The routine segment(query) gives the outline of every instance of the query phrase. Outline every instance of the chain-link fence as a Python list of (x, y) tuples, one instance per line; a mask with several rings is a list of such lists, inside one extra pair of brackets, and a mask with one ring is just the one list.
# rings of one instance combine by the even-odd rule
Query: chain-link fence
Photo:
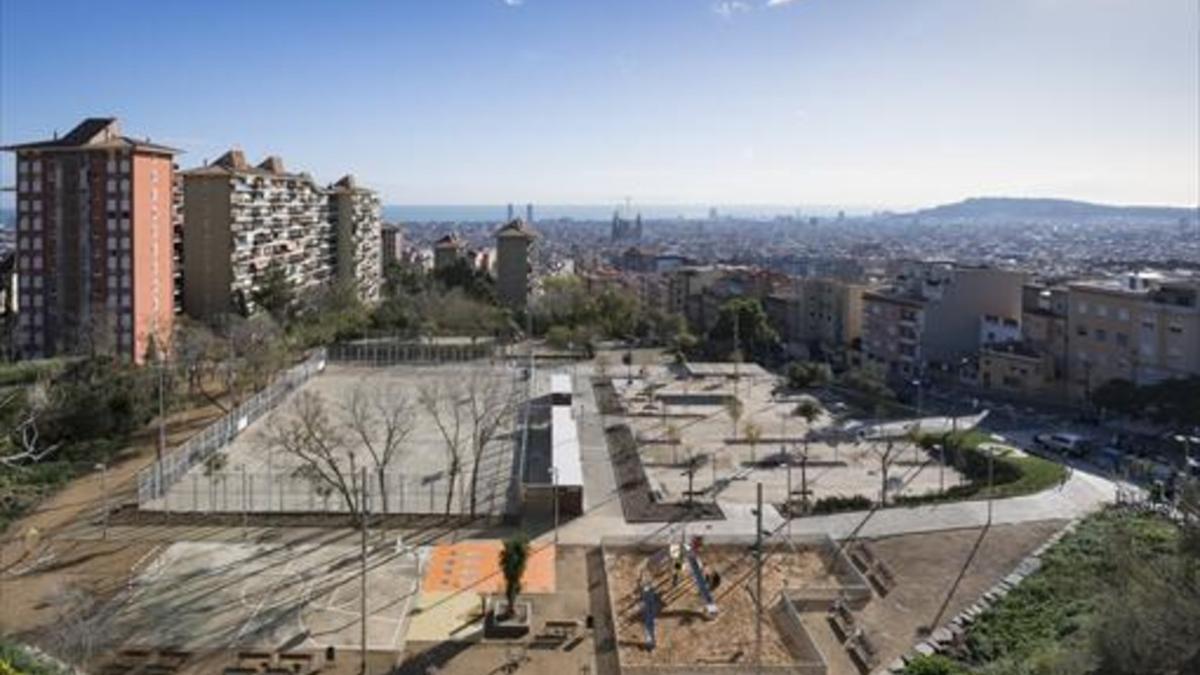
[(155, 463), (139, 472), (137, 478), (139, 508), (145, 508), (153, 501), (162, 499), (175, 484), (191, 469), (209, 458), (257, 419), (274, 409), (284, 398), (325, 368), (327, 356), (325, 349), (317, 349), (307, 360), (276, 377), (267, 387), (239, 405), (212, 424)]
[[(457, 490), (451, 497), (449, 480), (444, 474), (424, 477), (397, 473), (368, 476), (365, 487), (354, 481), (341, 491), (326, 483), (293, 473), (271, 473), (222, 470), (216, 472), (194, 471), (176, 483), (159, 498), (148, 501), (140, 508), (151, 511), (203, 513), (346, 513), (360, 509), (364, 495), (368, 512), (375, 514), (457, 514), (470, 511), (470, 500)], [(476, 515), (504, 515), (507, 503), (507, 484), (480, 486), (476, 493), (475, 510)]]
[(490, 337), (470, 338), (422, 338), (416, 339), (398, 335), (371, 335), (363, 338), (339, 342), (328, 347), (329, 359), (334, 362), (346, 362), (370, 365), (388, 365), (404, 363), (425, 364), (435, 364), (463, 362), (494, 358), (504, 358), (507, 346)]

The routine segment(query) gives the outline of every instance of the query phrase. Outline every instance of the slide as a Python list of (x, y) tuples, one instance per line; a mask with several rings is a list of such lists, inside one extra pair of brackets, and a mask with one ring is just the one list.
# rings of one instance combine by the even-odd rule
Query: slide
[(652, 651), (656, 648), (655, 631), (655, 621), (660, 609), (660, 601), (652, 586), (648, 584), (643, 586), (642, 592), (643, 614), (646, 644), (647, 650)]
[(707, 582), (703, 575), (699, 561), (696, 555), (689, 546), (687, 553), (687, 561), (695, 583), (705, 604), (705, 611), (710, 617), (716, 615), (718, 610)]

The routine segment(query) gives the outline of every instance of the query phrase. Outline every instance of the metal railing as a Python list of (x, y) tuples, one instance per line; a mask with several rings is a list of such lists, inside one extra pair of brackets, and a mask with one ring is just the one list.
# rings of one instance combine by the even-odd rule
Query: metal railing
[(325, 368), (327, 356), (324, 349), (317, 349), (308, 359), (278, 376), (265, 388), (237, 406), (212, 424), (137, 474), (138, 500), (139, 508), (144, 508), (151, 502), (162, 498), (189, 470), (213, 456), (215, 452), (226, 445), (253, 422), (276, 407), (283, 399)]
[[(321, 481), (293, 472), (247, 472), (243, 470), (225, 470), (210, 472), (192, 471), (160, 496), (140, 506), (145, 511), (212, 514), (313, 513), (348, 513), (361, 510), (364, 500), (368, 512), (374, 514), (457, 514), (469, 512), (469, 497), (458, 491), (451, 497), (449, 478), (444, 475), (424, 476), (396, 473), (375, 474), (369, 477), (364, 487), (356, 484), (349, 487), (346, 494)], [(476, 515), (503, 515), (507, 508), (507, 482), (491, 482), (477, 486), (475, 508)]]

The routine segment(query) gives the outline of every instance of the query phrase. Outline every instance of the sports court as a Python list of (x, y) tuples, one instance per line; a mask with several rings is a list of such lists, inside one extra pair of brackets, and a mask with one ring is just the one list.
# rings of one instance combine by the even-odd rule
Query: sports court
[[(468, 511), (475, 409), (504, 410), (503, 419), (481, 455), (479, 477), (473, 494), (477, 513), (500, 514), (508, 510), (519, 407), (527, 391), (521, 369), (482, 361), (438, 366), (409, 365), (377, 366), (331, 365), (281, 402), (275, 409), (251, 423), (220, 451), (217, 464), (199, 463), (167, 490), (166, 498), (150, 501), (143, 508), (196, 512), (345, 512), (348, 507), (338, 490), (330, 490), (302, 471), (305, 462), (275, 441), (282, 431), (300, 430), (301, 418), (313, 418), (312, 409), (300, 408), (303, 396), (318, 399), (341, 468), (348, 476), (350, 465), (368, 468), (367, 500), (373, 513), (431, 513)], [(384, 446), (386, 433), (381, 420), (403, 404), (410, 429), (380, 477), (365, 441), (353, 426), (350, 405), (358, 396), (371, 416), (371, 440), (376, 453)], [(462, 469), (457, 484), (451, 487), (449, 473), (451, 447), (456, 448)], [(428, 397), (439, 401), (436, 416), (422, 400)]]
[[(285, 649), (358, 648), (361, 644), (361, 559), (359, 547), (346, 544), (254, 544), (182, 542), (172, 544), (130, 583), (131, 594), (113, 616), (115, 635), (125, 636), (122, 647), (160, 647), (166, 645), (191, 652), (221, 649)], [(404, 645), (408, 612), (418, 592), (419, 552), (400, 548), (393, 542), (368, 548), (366, 581), (368, 605), (367, 643), (369, 649), (400, 650)]]

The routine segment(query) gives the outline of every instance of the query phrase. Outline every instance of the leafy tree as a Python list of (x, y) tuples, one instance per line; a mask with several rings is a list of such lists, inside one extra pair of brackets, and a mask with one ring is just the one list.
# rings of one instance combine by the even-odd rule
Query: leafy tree
[(276, 321), (285, 322), (289, 317), (296, 299), (296, 293), (295, 286), (289, 278), (286, 269), (282, 263), (273, 260), (262, 273), (258, 275), (255, 286), (251, 293), (251, 299), (255, 306), (268, 312)]
[[(749, 355), (752, 360), (758, 362), (769, 362), (777, 359), (780, 349), (780, 341), (777, 333), (771, 326), (760, 301), (756, 298), (736, 298), (726, 302), (720, 309), (717, 321), (709, 333), (705, 348), (711, 358), (721, 359), (736, 358), (735, 351)], [(735, 344), (735, 331), (737, 339)]]
[(827, 384), (833, 380), (833, 374), (828, 364), (815, 362), (793, 362), (788, 365), (786, 373), (787, 386), (792, 389), (801, 389), (820, 386)]
[(433, 278), (442, 289), (447, 291), (460, 290), (469, 297), (490, 304), (496, 304), (496, 299), (494, 282), (489, 274), (485, 271), (475, 267), (465, 258), (457, 258), (451, 263), (433, 272)]
[(503, 548), (499, 555), (499, 562), (505, 583), (505, 595), (507, 602), (506, 617), (512, 616), (515, 610), (516, 598), (522, 588), (522, 579), (527, 565), (530, 547), (528, 538), (522, 531), (504, 541)]

